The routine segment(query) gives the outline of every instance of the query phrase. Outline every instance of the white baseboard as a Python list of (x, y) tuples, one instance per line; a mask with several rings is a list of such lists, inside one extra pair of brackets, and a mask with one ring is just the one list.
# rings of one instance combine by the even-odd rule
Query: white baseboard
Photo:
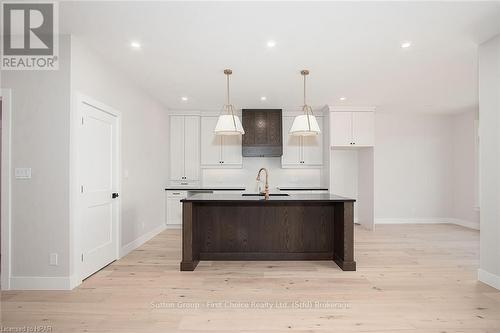
[(375, 218), (375, 224), (432, 224), (449, 223), (449, 219), (447, 218)]
[(166, 229), (182, 229), (182, 224), (167, 224), (166, 227)]
[(490, 286), (499, 290), (500, 290), (500, 276), (494, 274), (486, 271), (482, 269), (478, 269), (478, 280)]
[(480, 230), (480, 226), (479, 222), (475, 223), (475, 222), (468, 221), (455, 218), (450, 218), (448, 223), (457, 225), (472, 229), (479, 230)]
[(479, 230), (479, 223), (476, 223), (454, 218), (444, 218), (441, 217), (437, 218), (375, 218), (375, 224), (453, 224), (473, 229)]
[(11, 277), (10, 284), (10, 290), (70, 290), (73, 288), (71, 278), (69, 277), (33, 277), (19, 276)]
[(119, 256), (121, 258), (142, 245), (158, 234), (166, 229), (166, 228), (165, 224), (161, 224), (161, 225), (141, 236), (135, 240), (129, 243), (122, 247), (121, 247)]

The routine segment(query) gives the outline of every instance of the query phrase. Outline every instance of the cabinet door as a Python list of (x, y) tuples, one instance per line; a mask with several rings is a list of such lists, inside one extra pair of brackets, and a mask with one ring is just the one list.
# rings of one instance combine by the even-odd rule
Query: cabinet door
[(357, 146), (374, 146), (374, 131), (375, 123), (374, 112), (353, 112), (353, 143)]
[(184, 168), (185, 170), (184, 175), (186, 180), (191, 180), (195, 181), (199, 180), (200, 176), (200, 116), (185, 116), (184, 145)]
[(222, 161), (223, 166), (242, 166), (242, 135), (232, 135), (230, 136), (221, 136), (222, 156)]
[(214, 131), (218, 118), (218, 117), (205, 116), (201, 118), (201, 165), (203, 166), (218, 167), (221, 163), (222, 160), (221, 155), (221, 140), (222, 136), (215, 135)]
[(283, 116), (283, 145), (282, 166), (297, 166), (302, 165), (301, 143), (301, 137), (297, 136), (293, 136), (288, 133), (293, 123), (295, 117), (289, 116)]
[(167, 198), (167, 225), (178, 225), (182, 223), (182, 203), (179, 201), (183, 198), (179, 197), (173, 196)]
[(319, 126), (321, 131), (322, 132), (315, 136), (306, 136), (302, 137), (302, 161), (305, 166), (317, 166), (323, 164), (323, 117), (316, 117)]
[(353, 137), (352, 126), (352, 112), (330, 112), (330, 126), (331, 146), (352, 146), (351, 143), (353, 142), (352, 135)]
[(182, 181), (184, 176), (184, 116), (170, 116), (170, 179)]

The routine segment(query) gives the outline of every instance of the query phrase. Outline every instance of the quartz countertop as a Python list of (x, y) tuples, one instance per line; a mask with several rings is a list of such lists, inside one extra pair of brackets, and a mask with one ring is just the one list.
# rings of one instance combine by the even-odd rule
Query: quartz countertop
[(334, 194), (326, 193), (322, 193), (314, 194), (316, 193), (293, 194), (286, 196), (280, 195), (276, 196), (272, 196), (266, 201), (263, 196), (244, 196), (240, 194), (224, 194), (200, 193), (181, 200), (181, 202), (257, 202), (261, 201), (266, 202), (335, 202), (355, 202), (355, 199), (342, 197)]
[(294, 186), (281, 186), (277, 188), (281, 191), (328, 191), (329, 189), (325, 187), (312, 187)]
[(246, 189), (245, 187), (219, 186), (221, 187), (215, 186), (194, 186), (184, 185), (186, 186), (180, 185), (171, 185), (173, 186), (168, 186), (164, 189), (167, 191), (245, 191)]

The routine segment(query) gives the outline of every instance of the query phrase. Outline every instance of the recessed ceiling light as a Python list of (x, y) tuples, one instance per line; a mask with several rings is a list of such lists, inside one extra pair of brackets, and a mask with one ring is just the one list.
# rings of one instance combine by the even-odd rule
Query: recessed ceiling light
[(340, 101), (345, 101), (346, 99), (346, 97), (340, 97), (340, 99), (339, 97)]
[(401, 48), (408, 48), (413, 44), (409, 41), (405, 41), (401, 43)]
[(188, 101), (188, 97), (184, 96), (180, 98), (182, 99), (180, 100), (184, 101)]
[(141, 48), (141, 44), (140, 43), (136, 41), (132, 41), (130, 44), (130, 46), (134, 49), (139, 49)]
[(267, 42), (267, 46), (270, 48), (272, 48), (276, 46), (276, 42), (274, 40), (270, 40)]
[(266, 101), (267, 99), (267, 97), (265, 96), (263, 96), (261, 97), (260, 98), (261, 101)]

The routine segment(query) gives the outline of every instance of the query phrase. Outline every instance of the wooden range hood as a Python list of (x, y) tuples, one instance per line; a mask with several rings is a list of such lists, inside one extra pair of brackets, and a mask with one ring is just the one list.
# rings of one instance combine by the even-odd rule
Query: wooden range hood
[(282, 139), (282, 109), (242, 109), (242, 122), (245, 133), (242, 137), (242, 155), (245, 157), (281, 157), (283, 152)]

